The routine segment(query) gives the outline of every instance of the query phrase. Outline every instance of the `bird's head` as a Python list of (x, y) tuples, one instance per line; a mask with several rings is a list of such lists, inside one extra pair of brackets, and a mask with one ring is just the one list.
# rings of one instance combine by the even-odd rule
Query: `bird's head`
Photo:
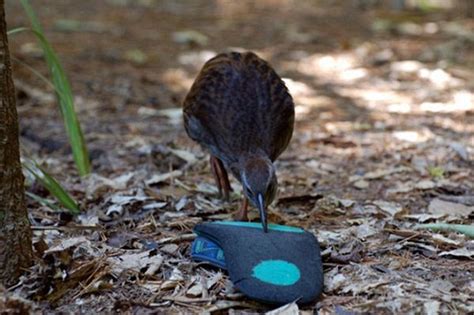
[(265, 232), (267, 232), (267, 217), (266, 208), (275, 198), (277, 190), (277, 178), (275, 174), (275, 169), (270, 159), (266, 158), (257, 157), (253, 158), (245, 159), (241, 172), (241, 181), (243, 188), (243, 192), (253, 206), (255, 206), (259, 211), (261, 221)]

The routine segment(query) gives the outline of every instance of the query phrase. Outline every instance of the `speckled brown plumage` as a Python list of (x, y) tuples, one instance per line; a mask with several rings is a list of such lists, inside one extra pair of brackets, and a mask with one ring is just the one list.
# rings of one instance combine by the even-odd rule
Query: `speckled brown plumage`
[[(268, 63), (252, 52), (242, 53), (233, 52), (220, 54), (208, 61), (201, 70), (184, 101), (184, 125), (189, 136), (208, 150), (211, 155), (211, 164), (220, 191), (224, 190), (224, 194), (228, 194), (229, 189), (226, 170), (230, 170), (243, 185), (245, 194), (254, 206), (260, 207), (258, 198), (263, 198), (264, 208), (273, 200), (276, 192), (276, 178), (272, 162), (285, 150), (292, 136), (294, 121), (294, 106), (285, 84)], [(241, 216), (246, 218), (246, 209)]]

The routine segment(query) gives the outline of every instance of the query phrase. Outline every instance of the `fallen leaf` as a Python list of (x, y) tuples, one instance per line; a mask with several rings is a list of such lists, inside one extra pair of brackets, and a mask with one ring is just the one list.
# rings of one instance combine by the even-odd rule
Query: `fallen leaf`
[(367, 173), (361, 176), (359, 175), (351, 176), (349, 179), (350, 183), (351, 182), (357, 181), (363, 179), (368, 179), (370, 180), (382, 178), (386, 176), (391, 175), (396, 173), (407, 172), (411, 171), (411, 168), (410, 168), (402, 166), (400, 167), (393, 168), (387, 169), (382, 169), (371, 172), (367, 172)]
[(45, 251), (43, 252), (46, 254), (63, 251), (70, 248), (78, 245), (85, 242), (89, 242), (86, 237), (82, 236), (77, 237), (69, 238), (61, 240), (61, 242), (53, 247), (52, 247)]
[(175, 205), (175, 210), (177, 211), (181, 211), (186, 205), (188, 201), (188, 198), (186, 197), (182, 197)]
[(138, 284), (141, 286), (154, 293), (159, 292), (161, 288), (161, 283), (156, 283), (154, 280), (153, 282), (149, 281), (146, 282), (140, 281)]
[(340, 273), (338, 268), (334, 268), (329, 272), (325, 272), (324, 275), (324, 287), (325, 287), (324, 291), (327, 292), (331, 292), (335, 291), (340, 288), (348, 282), (349, 280), (344, 274)]
[(449, 251), (445, 251), (440, 253), (439, 256), (450, 256), (463, 257), (473, 259), (474, 257), (474, 251), (473, 249), (461, 248), (462, 249), (457, 249)]
[(108, 200), (112, 203), (117, 204), (124, 205), (137, 201), (144, 201), (149, 199), (149, 197), (145, 196), (132, 196), (124, 195), (116, 194), (118, 195), (114, 195)]
[(168, 254), (175, 254), (179, 248), (179, 246), (175, 244), (167, 244), (160, 248), (160, 252), (161, 251)]
[(459, 203), (463, 204), (467, 206), (474, 206), (474, 195), (455, 196), (447, 195), (440, 195), (439, 198), (446, 201), (450, 201), (452, 202)]
[(421, 190), (427, 190), (446, 186), (448, 187), (453, 185), (453, 183), (447, 180), (439, 180), (435, 182), (431, 180), (422, 180), (415, 183), (413, 182), (401, 182), (397, 183), (395, 188), (388, 189), (387, 192), (389, 194), (393, 194), (404, 193), (409, 192), (416, 189)]
[(85, 213), (78, 216), (77, 219), (81, 225), (86, 226), (97, 226), (99, 223), (99, 217), (95, 214), (88, 212), (89, 213)]
[(179, 282), (183, 281), (184, 278), (182, 273), (178, 268), (174, 268), (169, 278), (164, 282), (163, 283), (161, 287), (162, 290), (172, 289), (176, 287), (179, 283)]
[(402, 167), (397, 167), (395, 168), (378, 170), (374, 172), (369, 172), (364, 175), (364, 178), (369, 179), (376, 179), (384, 177), (392, 174), (404, 172), (409, 172), (412, 170), (411, 169), (407, 167), (401, 166)]
[(152, 254), (152, 251), (143, 251), (145, 252), (127, 253), (123, 254), (119, 256), (114, 256), (107, 258), (107, 260), (111, 266), (112, 272), (118, 277), (122, 272), (130, 270), (136, 272), (143, 272), (147, 275), (151, 275), (155, 274), (160, 267), (163, 262), (163, 256), (156, 254)]
[(317, 194), (303, 194), (305, 195), (301, 195), (282, 197), (278, 198), (278, 204), (297, 203), (307, 203), (314, 202), (323, 198), (324, 196)]
[(374, 201), (373, 204), (374, 204), (382, 210), (387, 213), (392, 217), (396, 216), (395, 215), (403, 210), (403, 208), (400, 204), (392, 202), (382, 201), (384, 200), (377, 200), (379, 201)]
[(365, 292), (370, 292), (371, 288), (376, 288), (383, 285), (387, 283), (387, 280), (382, 277), (378, 279), (374, 279), (370, 280), (369, 278), (363, 280), (366, 280), (364, 281), (348, 281), (350, 282), (345, 284), (347, 285), (342, 289), (342, 292), (347, 294), (347, 293), (351, 292), (354, 294), (359, 294)]
[(168, 202), (156, 202), (145, 205), (141, 208), (145, 210), (161, 209), (167, 206), (168, 204)]
[(470, 160), (469, 153), (464, 145), (458, 142), (454, 142), (456, 143), (451, 143), (450, 146), (461, 158), (461, 159), (465, 161), (469, 161)]
[(208, 42), (208, 37), (205, 35), (197, 31), (193, 30), (186, 30), (184, 31), (174, 32), (172, 36), (173, 40), (174, 41), (179, 44), (195, 44), (201, 46), (205, 46)]
[(223, 274), (220, 272), (214, 273), (216, 274), (211, 275), (211, 277), (206, 280), (206, 287), (208, 290), (210, 289), (216, 284), (223, 279)]
[(351, 233), (352, 232), (347, 229), (343, 230), (330, 231), (322, 230), (313, 231), (313, 234), (315, 234), (318, 240), (322, 245), (327, 246), (341, 242), (346, 240), (350, 238), (351, 237)]
[(299, 309), (296, 303), (294, 302), (287, 304), (279, 308), (265, 313), (265, 315), (299, 315)]
[(451, 202), (439, 199), (440, 198), (434, 198), (430, 203), (428, 209), (429, 212), (435, 214), (441, 214), (449, 216), (447, 217), (462, 218), (466, 218), (474, 212), (474, 207), (464, 206), (466, 205)]
[(355, 203), (355, 201), (354, 200), (346, 199), (338, 199), (339, 202), (344, 208), (348, 208), (354, 205)]
[(435, 289), (441, 291), (445, 293), (448, 293), (455, 288), (455, 285), (449, 281), (447, 280), (436, 279), (430, 283), (430, 287), (433, 289)]
[(360, 189), (365, 189), (369, 187), (369, 182), (365, 180), (359, 180), (353, 183), (353, 184), (355, 188)]
[[(407, 242), (403, 242), (400, 246), (403, 247), (409, 247), (422, 249), (432, 253), (434, 253), (438, 252), (437, 248), (434, 247), (429, 245), (418, 242), (417, 242), (405, 241)], [(396, 245), (397, 248), (399, 245)]]
[(422, 223), (427, 221), (430, 220), (434, 220), (439, 219), (445, 216), (444, 214), (429, 214), (423, 213), (421, 214), (411, 214), (403, 215), (404, 218), (409, 218), (417, 220), (417, 221)]
[(424, 306), (424, 310), (426, 315), (436, 315), (440, 314), (439, 310), (441, 305), (440, 301), (431, 300), (426, 302), (425, 302), (423, 306)]
[(207, 194), (214, 194), (218, 193), (218, 189), (215, 185), (203, 182), (201, 183), (197, 183), (194, 190), (197, 192), (199, 192)]
[[(226, 313), (222, 311), (224, 311), (229, 309), (231, 310), (235, 308), (249, 308), (256, 309), (255, 305), (247, 302), (237, 301), (223, 300), (219, 300), (217, 301), (211, 305), (206, 307), (204, 312), (201, 313), (204, 314), (215, 314)], [(233, 314), (230, 311), (229, 314)]]
[(457, 241), (446, 237), (441, 234), (433, 234), (432, 237), (435, 242), (439, 243), (453, 245), (458, 246), (462, 243), (459, 241)]
[(204, 288), (203, 288), (202, 284), (199, 283), (194, 285), (186, 291), (186, 295), (188, 295), (192, 297), (197, 297), (201, 296)]
[(174, 171), (166, 173), (160, 174), (156, 174), (152, 176), (153, 177), (145, 181), (146, 185), (151, 185), (160, 183), (165, 181), (171, 178), (182, 176), (183, 172), (179, 170), (174, 170)]
[(97, 271), (98, 264), (96, 260), (91, 260), (91, 261), (78, 265), (78, 267), (70, 271), (68, 275), (65, 279), (61, 279), (60, 281), (56, 281), (54, 290), (48, 294), (47, 299), (50, 303), (54, 303), (66, 294), (71, 290), (85, 284), (86, 279), (90, 279), (95, 269)]
[(123, 207), (129, 204), (132, 204), (138, 202), (142, 202), (151, 199), (147, 196), (143, 196), (137, 195), (132, 196), (119, 194), (115, 194), (110, 197), (107, 201), (108, 204), (110, 204), (107, 209), (106, 213), (105, 213), (107, 217), (111, 218), (113, 217), (122, 216), (123, 212)]
[(373, 235), (377, 234), (378, 232), (378, 230), (373, 226), (376, 226), (374, 222), (370, 222), (372, 223), (364, 223), (355, 227), (355, 233), (357, 237), (358, 238), (364, 240)]
[(129, 173), (118, 177), (114, 179), (110, 179), (97, 174), (93, 173), (84, 178), (84, 182), (86, 186), (86, 194), (87, 198), (91, 199), (92, 198), (96, 198), (102, 193), (109, 189), (120, 190), (126, 188), (127, 183), (133, 175), (133, 173)]
[(173, 149), (170, 148), (169, 151), (176, 156), (190, 164), (195, 164), (198, 160), (196, 156), (192, 153), (188, 151), (185, 150)]
[(143, 106), (138, 109), (138, 115), (145, 116), (152, 116), (163, 117), (168, 118), (169, 124), (170, 122), (173, 126), (174, 125), (182, 124), (182, 108), (157, 109)]
[(422, 190), (432, 189), (436, 187), (437, 187), (436, 183), (430, 180), (424, 180), (420, 181), (414, 185), (414, 188)]

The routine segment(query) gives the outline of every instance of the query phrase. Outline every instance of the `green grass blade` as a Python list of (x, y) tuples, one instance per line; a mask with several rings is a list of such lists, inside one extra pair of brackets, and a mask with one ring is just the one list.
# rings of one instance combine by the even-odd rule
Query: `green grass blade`
[[(27, 69), (48, 85), (50, 87), (59, 95), (61, 95), (61, 91), (57, 89), (51, 81), (44, 76), (38, 71), (26, 63), (19, 59), (13, 56), (9, 57), (14, 61), (18, 63)], [(34, 33), (36, 32), (30, 28), (22, 27), (18, 28), (16, 28), (9, 31), (8, 30), (7, 34), (10, 35), (26, 31)]]
[(430, 229), (436, 231), (442, 230), (447, 231), (452, 231), (461, 233), (471, 238), (474, 238), (474, 225), (449, 224), (443, 223), (435, 223), (431, 224), (421, 224), (416, 226), (415, 228), (418, 229), (423, 229), (421, 228)]
[(26, 160), (22, 163), (24, 168), (34, 176), (59, 202), (74, 215), (80, 214), (80, 208), (76, 202), (56, 180), (37, 164), (30, 160)]
[(60, 92), (61, 91), (57, 91), (55, 87), (50, 80), (49, 80), (38, 71), (32, 67), (21, 60), (13, 56), (10, 56), (11, 60), (12, 60), (15, 62), (16, 62), (24, 67), (39, 78), (40, 79), (59, 94)]
[(31, 31), (31, 29), (29, 28), (23, 27), (20, 27), (12, 29), (8, 31), (7, 30), (7, 34), (8, 36), (13, 35), (17, 33), (23, 32), (26, 31)]
[[(66, 129), (72, 149), (74, 159), (80, 175), (85, 175), (90, 173), (91, 168), (87, 149), (81, 129), (80, 124), (74, 109), (73, 97), (70, 85), (62, 66), (58, 58), (53, 49), (43, 34), (42, 28), (28, 0), (19, 0), (28, 16), (32, 25), (32, 30), (39, 41), (45, 55), (45, 59), (51, 74), (59, 102), (61, 111)], [(13, 30), (17, 32), (22, 31), (22, 28)]]
[(56, 211), (60, 211), (62, 209), (56, 205), (49, 200), (41, 197), (37, 195), (30, 192), (26, 191), (25, 194), (32, 199), (40, 204), (49, 208)]

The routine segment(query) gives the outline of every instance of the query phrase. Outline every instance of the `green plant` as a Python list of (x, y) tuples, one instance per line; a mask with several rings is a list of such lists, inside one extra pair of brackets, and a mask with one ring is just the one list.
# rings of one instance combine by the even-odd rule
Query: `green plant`
[[(80, 208), (76, 202), (56, 180), (35, 162), (29, 159), (25, 159), (22, 164), (24, 168), (36, 178), (60, 203), (63, 206), (67, 209), (73, 214), (76, 215), (80, 213)], [(51, 203), (46, 203), (45, 200), (40, 197), (33, 194), (27, 194), (32, 198), (41, 203), (49, 206), (53, 209), (56, 209), (53, 207), (51, 207)]]
[(430, 175), (430, 176), (437, 179), (438, 178), (443, 178), (444, 176), (444, 172), (445, 172), (443, 168), (438, 166), (434, 166), (436, 167), (430, 167), (429, 166), (428, 171)]
[(466, 235), (469, 237), (474, 238), (474, 225), (449, 224), (443, 223), (435, 223), (431, 224), (422, 224), (415, 226), (415, 229), (430, 229), (436, 231), (453, 231), (461, 233)]
[(46, 62), (51, 73), (52, 81), (58, 100), (66, 129), (72, 149), (73, 155), (78, 171), (81, 176), (90, 173), (91, 168), (87, 149), (82, 132), (80, 124), (75, 111), (73, 97), (70, 85), (59, 59), (53, 49), (44, 35), (42, 28), (28, 0), (20, 0), (23, 7), (31, 22), (32, 28), (18, 28), (10, 31), (9, 35), (24, 31), (31, 31), (38, 39), (44, 53)]
[(61, 211), (61, 208), (54, 204), (53, 201), (50, 200), (39, 196), (33, 193), (26, 191), (25, 194), (32, 199), (41, 204), (53, 210), (57, 211)]

